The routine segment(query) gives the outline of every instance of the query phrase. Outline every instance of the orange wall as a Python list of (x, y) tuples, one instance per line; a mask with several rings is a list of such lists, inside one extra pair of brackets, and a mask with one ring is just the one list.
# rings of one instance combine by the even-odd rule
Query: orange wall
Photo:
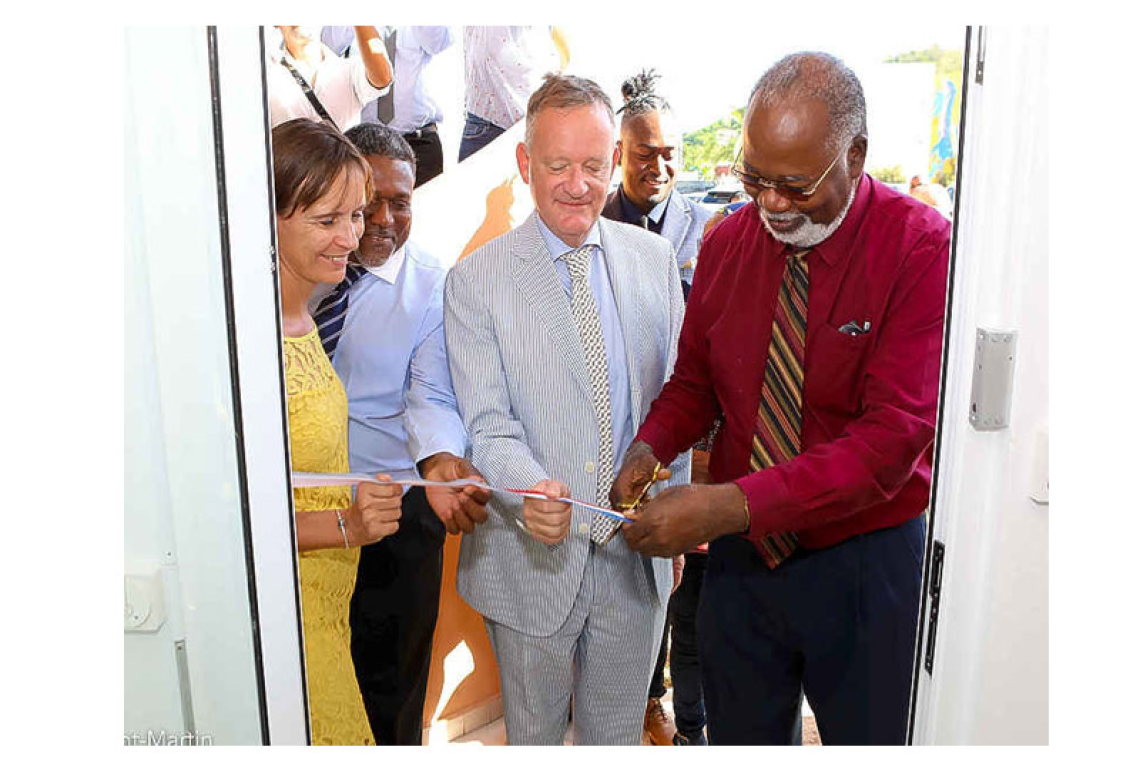
[[(438, 620), (433, 642), (432, 661), (424, 710), (424, 727), (430, 726), (442, 700), (444, 704), (439, 716), (442, 720), (452, 718), (497, 696), (500, 691), (498, 671), (482, 617), (462, 600), (456, 590), (456, 573), (461, 536), (448, 535), (445, 543), (443, 576)], [(474, 661), (474, 671), (464, 679), (450, 696), (442, 694), (444, 683), (443, 662), (447, 655), (462, 642), (466, 643)]]

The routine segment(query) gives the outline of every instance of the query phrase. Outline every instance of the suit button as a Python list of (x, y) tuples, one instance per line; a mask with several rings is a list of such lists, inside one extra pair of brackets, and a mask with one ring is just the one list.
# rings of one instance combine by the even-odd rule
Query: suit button
[(581, 535), (588, 535), (590, 531), (589, 523), (580, 523), (578, 527), (578, 533)]
[(585, 465), (585, 469), (587, 473), (591, 473), (591, 474), (595, 472), (595, 463), (591, 461), (587, 461)]

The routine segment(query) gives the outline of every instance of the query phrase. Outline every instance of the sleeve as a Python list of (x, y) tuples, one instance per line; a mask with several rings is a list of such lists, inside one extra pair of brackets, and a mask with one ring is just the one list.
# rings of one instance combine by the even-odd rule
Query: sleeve
[[(666, 268), (670, 275), (668, 279), (668, 287), (670, 310), (670, 325), (668, 342), (669, 348), (665, 377), (670, 377), (677, 364), (679, 339), (685, 317), (685, 308), (680, 277), (673, 276), (673, 270)], [(658, 487), (658, 492), (669, 487), (689, 484), (691, 480), (691, 451), (685, 450), (672, 460), (660, 460), (670, 465), (673, 476)], [(673, 249), (670, 243), (668, 251), (671, 261), (673, 256)]]
[(337, 55), (343, 57), (345, 53), (351, 46), (355, 39), (355, 34), (352, 26), (324, 26), (321, 31), (320, 38), (323, 43)]
[(354, 94), (362, 106), (388, 93), (392, 86), (391, 81), (386, 87), (376, 88), (368, 80), (364, 62), (357, 51), (348, 59), (351, 69), (351, 84)]
[(718, 227), (705, 243), (709, 252), (705, 265), (694, 273), (693, 285), (683, 312), (672, 375), (655, 401), (636, 438), (648, 444), (660, 461), (671, 461), (677, 454), (690, 448), (709, 430), (720, 411), (711, 383), (706, 336), (710, 315), (708, 290), (711, 283), (727, 238)]
[(452, 385), (444, 336), (443, 317), (443, 277), (436, 286), (432, 291), (421, 331), (422, 339), (415, 348), (410, 362), (404, 426), (408, 436), (408, 449), (415, 463), (437, 453), (446, 452), (463, 457), (466, 449), (466, 436)]
[(450, 26), (411, 26), (401, 28), (401, 34), (405, 29), (413, 35), (414, 44), (429, 55), (437, 55), (452, 45), (454, 41), (454, 35)]
[(469, 437), (472, 462), (492, 485), (529, 486), (549, 477), (530, 451), (522, 423), (513, 412), (507, 379), (489, 308), (481, 292), (488, 290), (471, 274), (470, 267), (458, 266), (449, 273), (446, 283), (444, 303), (445, 338), (458, 406)]
[(893, 498), (912, 476), (926, 450), (932, 445), (937, 406), (947, 275), (949, 229), (919, 241), (899, 269), (884, 315), (878, 340), (872, 347), (865, 371), (861, 413), (834, 440), (810, 448), (788, 462), (747, 475), (735, 481), (746, 495), (751, 515), (750, 539), (755, 540), (771, 532), (806, 529), (837, 521)]

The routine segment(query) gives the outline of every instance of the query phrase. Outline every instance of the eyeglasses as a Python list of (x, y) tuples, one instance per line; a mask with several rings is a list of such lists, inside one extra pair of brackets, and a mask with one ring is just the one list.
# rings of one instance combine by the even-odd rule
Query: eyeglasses
[(846, 150), (841, 150), (817, 180), (807, 187), (798, 187), (779, 182), (774, 182), (744, 169), (741, 162), (742, 154), (742, 148), (734, 162), (731, 171), (744, 185), (748, 186), (774, 190), (790, 200), (803, 200), (812, 196), (818, 189), (823, 181), (838, 162), (839, 158), (845, 154)]

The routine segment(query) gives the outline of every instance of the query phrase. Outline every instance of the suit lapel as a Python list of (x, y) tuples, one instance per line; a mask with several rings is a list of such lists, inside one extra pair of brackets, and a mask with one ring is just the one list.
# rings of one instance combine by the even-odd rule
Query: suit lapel
[(552, 339), (567, 365), (571, 376), (589, 395), (591, 387), (582, 347), (573, 318), (569, 302), (536, 223), (534, 213), (518, 228), (518, 237), (512, 250), (513, 258), (511, 272), (515, 283)]
[(668, 206), (661, 232), (661, 236), (673, 243), (675, 249), (679, 252), (681, 248), (689, 227), (692, 221), (689, 207), (683, 201), (675, 190), (670, 193)]
[[(640, 363), (641, 346), (639, 338), (640, 332), (639, 327), (643, 322), (641, 299), (637, 296), (638, 272), (638, 251), (619, 247), (615, 228), (617, 224), (600, 219), (599, 225), (604, 257), (610, 276), (621, 327), (627, 365), (630, 390), (631, 410), (636, 430), (642, 418), (641, 410)], [(625, 452), (615, 452), (615, 456), (619, 457)]]

